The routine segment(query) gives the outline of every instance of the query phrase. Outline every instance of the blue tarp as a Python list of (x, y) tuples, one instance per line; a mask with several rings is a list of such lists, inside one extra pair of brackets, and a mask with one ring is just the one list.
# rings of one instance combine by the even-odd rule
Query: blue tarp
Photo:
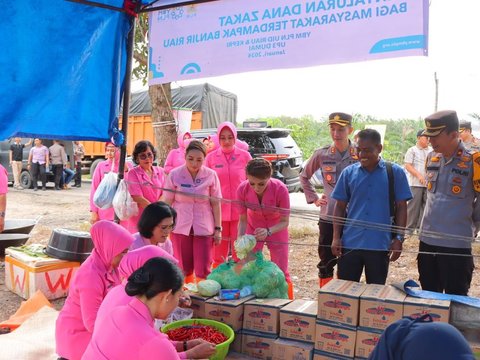
[[(129, 27), (129, 17), (124, 13), (61, 0), (18, 0), (4, 2), (2, 8), (2, 20), (0, 24), (0, 64), (1, 74), (0, 93), (3, 101), (0, 107), (0, 140), (13, 136), (70, 139), (108, 140), (112, 133), (112, 129), (116, 127), (126, 63), (126, 43)], [(106, 4), (122, 7), (123, 0), (102, 0)]]

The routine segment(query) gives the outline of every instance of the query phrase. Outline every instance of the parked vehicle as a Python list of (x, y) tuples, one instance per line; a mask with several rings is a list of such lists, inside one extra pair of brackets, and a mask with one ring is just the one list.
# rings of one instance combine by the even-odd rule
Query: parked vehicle
[[(300, 191), (301, 187), (299, 176), (303, 162), (302, 153), (295, 141), (290, 134), (291, 130), (279, 128), (255, 127), (237, 128), (237, 138), (248, 143), (249, 147), (249, 151), (253, 157), (261, 157), (271, 162), (274, 169), (273, 177), (279, 179), (286, 185), (290, 192)], [(216, 133), (216, 129), (204, 129), (200, 130), (193, 130), (191, 133), (194, 138), (201, 139), (205, 138)]]

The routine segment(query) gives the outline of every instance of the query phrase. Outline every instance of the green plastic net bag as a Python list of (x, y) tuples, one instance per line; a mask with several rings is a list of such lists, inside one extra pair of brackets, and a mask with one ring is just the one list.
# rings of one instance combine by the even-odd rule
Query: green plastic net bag
[(207, 277), (208, 280), (213, 280), (219, 283), (222, 289), (241, 289), (241, 285), (242, 283), (239, 274), (235, 271), (236, 263), (232, 260), (230, 260), (221, 264), (210, 273)]
[(254, 294), (259, 298), (288, 298), (288, 286), (283, 272), (276, 264), (271, 261), (265, 260), (261, 252), (257, 252), (255, 255), (256, 259), (245, 264), (240, 273), (240, 277), (242, 282), (242, 286), (252, 286)]

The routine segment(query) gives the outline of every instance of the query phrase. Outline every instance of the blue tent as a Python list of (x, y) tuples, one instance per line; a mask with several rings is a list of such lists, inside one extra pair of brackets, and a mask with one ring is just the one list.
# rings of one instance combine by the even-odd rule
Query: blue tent
[[(98, 0), (94, 1), (78, 0), (17, 0), (4, 2), (2, 7), (3, 15), (0, 24), (1, 72), (0, 93), (3, 100), (0, 110), (0, 140), (13, 136), (107, 141), (118, 129), (118, 118), (127, 69), (127, 36), (132, 27), (132, 17), (123, 10), (124, 0)], [(204, 1), (163, 1), (143, 0), (141, 5), (143, 11), (156, 7), (160, 9), (182, 4)]]

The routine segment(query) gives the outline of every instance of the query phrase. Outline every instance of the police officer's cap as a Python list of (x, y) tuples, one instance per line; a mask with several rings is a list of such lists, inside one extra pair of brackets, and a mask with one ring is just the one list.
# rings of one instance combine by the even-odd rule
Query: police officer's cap
[(459, 131), (462, 132), (465, 130), (472, 130), (471, 121), (461, 120), (459, 124)]
[(453, 131), (458, 131), (459, 127), (459, 122), (456, 111), (451, 110), (444, 110), (432, 114), (425, 118), (425, 124), (426, 128), (422, 135), (434, 137), (440, 134), (443, 130), (447, 129)]
[(352, 116), (348, 114), (340, 112), (334, 112), (329, 115), (329, 125), (332, 124), (337, 124), (343, 126), (351, 126), (352, 122)]

